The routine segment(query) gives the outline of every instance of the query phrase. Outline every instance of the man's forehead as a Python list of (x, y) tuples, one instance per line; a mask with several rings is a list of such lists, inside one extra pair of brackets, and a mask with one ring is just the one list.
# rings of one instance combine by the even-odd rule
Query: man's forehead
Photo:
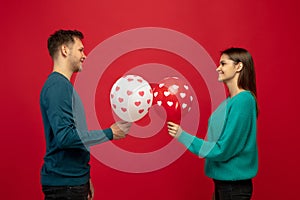
[(81, 40), (82, 39), (80, 39), (76, 37), (74, 38), (75, 44), (75, 45), (82, 46), (83, 48), (83, 44)]

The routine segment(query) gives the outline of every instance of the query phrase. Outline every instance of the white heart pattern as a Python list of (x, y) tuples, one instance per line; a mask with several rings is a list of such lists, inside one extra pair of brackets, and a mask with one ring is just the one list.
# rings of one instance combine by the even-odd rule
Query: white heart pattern
[(186, 97), (186, 93), (180, 93), (180, 97), (183, 98), (185, 98)]
[(157, 101), (157, 103), (160, 107), (162, 105), (162, 101)]
[(182, 107), (184, 110), (187, 106), (187, 104), (183, 103), (182, 106)]
[(173, 102), (171, 101), (167, 101), (167, 104), (170, 106), (174, 105), (173, 104)]
[(178, 92), (179, 86), (177, 85), (173, 85), (168, 88), (168, 89), (171, 93), (176, 94)]
[(179, 88), (179, 86), (177, 85), (172, 85), (171, 87), (176, 90), (180, 89)]
[(157, 97), (158, 93), (159, 92), (154, 92), (154, 97)]
[(165, 95), (166, 97), (170, 95), (170, 92), (169, 91), (165, 91), (164, 93), (164, 97)]

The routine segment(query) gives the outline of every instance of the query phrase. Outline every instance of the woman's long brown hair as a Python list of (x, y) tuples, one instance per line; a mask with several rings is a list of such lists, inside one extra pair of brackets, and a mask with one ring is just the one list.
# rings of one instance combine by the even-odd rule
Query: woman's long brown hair
[(256, 77), (253, 59), (251, 55), (246, 49), (240, 48), (230, 48), (221, 52), (221, 55), (224, 54), (226, 55), (237, 64), (240, 62), (244, 65), (240, 73), (238, 81), (238, 87), (250, 91), (254, 97), (256, 101), (256, 105), (257, 111), (258, 114), (257, 96), (256, 81)]

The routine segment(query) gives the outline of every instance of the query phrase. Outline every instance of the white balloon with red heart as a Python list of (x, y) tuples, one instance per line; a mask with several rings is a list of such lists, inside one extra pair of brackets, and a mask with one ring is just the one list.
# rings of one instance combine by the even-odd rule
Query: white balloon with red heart
[(112, 109), (117, 116), (123, 120), (130, 122), (134, 122), (139, 120), (145, 116), (148, 113), (149, 109), (152, 105), (153, 99), (153, 95), (151, 87), (149, 83), (141, 77), (136, 75), (127, 75), (120, 78), (116, 81), (111, 89), (110, 96), (110, 101)]

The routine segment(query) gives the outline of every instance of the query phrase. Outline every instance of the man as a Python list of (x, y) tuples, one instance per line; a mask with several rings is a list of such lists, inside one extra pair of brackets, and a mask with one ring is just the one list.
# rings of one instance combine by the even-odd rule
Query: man
[(90, 177), (90, 170), (89, 161), (90, 159), (89, 146), (99, 144), (114, 139), (124, 138), (132, 123), (121, 121), (114, 124), (109, 128), (102, 130), (88, 131), (83, 106), (79, 97), (70, 81), (71, 76), (75, 72), (80, 72), (82, 69), (82, 64), (86, 57), (84, 53), (84, 47), (82, 43), (83, 35), (81, 32), (74, 30), (58, 30), (48, 38), (48, 47), (49, 53), (53, 61), (53, 71), (49, 76), (42, 89), (40, 96), (40, 104), (45, 133), (46, 145), (46, 152), (43, 165), (41, 171), (41, 182), (43, 191), (45, 195), (45, 199), (76, 199), (81, 200), (93, 198), (93, 188)]

